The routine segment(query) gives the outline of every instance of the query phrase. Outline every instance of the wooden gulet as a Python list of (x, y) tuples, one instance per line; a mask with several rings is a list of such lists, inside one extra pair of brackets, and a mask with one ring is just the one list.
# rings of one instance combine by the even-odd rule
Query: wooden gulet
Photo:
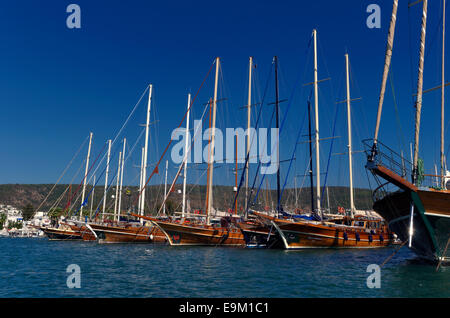
[[(149, 222), (145, 224), (141, 221), (140, 223), (124, 221), (121, 221), (122, 199), (125, 158), (126, 140), (124, 137), (123, 144), (123, 148), (119, 155), (119, 159), (116, 183), (116, 192), (115, 196), (113, 222), (109, 222), (104, 219), (100, 223), (92, 222), (81, 226), (90, 229), (90, 231), (100, 243), (162, 243), (166, 242), (165, 235), (156, 227)], [(152, 83), (149, 86), (149, 96), (147, 110), (146, 133), (145, 145), (143, 149), (142, 157), (141, 178), (140, 189), (143, 195), (139, 199), (139, 204), (138, 211), (143, 214), (144, 204), (145, 188), (143, 188), (142, 179), (144, 181), (147, 162), (148, 140), (148, 136), (152, 90)], [(109, 140), (107, 168), (107, 173), (105, 179), (105, 187), (103, 207), (103, 217), (106, 209), (106, 194), (111, 146), (111, 141)], [(81, 232), (84, 229), (78, 225), (74, 226), (78, 226)], [(91, 235), (88, 239), (93, 237)]]
[[(163, 219), (155, 217), (145, 216), (141, 216), (131, 213), (131, 215), (150, 221), (157, 226), (165, 235), (170, 245), (175, 246), (228, 246), (245, 247), (245, 242), (244, 237), (239, 228), (235, 227), (231, 219), (222, 218), (221, 224), (211, 224), (212, 196), (213, 172), (215, 136), (215, 127), (217, 103), (217, 98), (218, 80), (220, 65), (220, 58), (215, 58), (216, 67), (214, 93), (214, 97), (212, 101), (212, 124), (210, 144), (210, 153), (208, 163), (209, 168), (208, 175), (206, 206), (206, 214), (201, 216), (204, 220), (198, 218), (180, 219), (175, 218)], [(173, 189), (176, 179), (180, 173), (185, 162), (182, 162), (168, 193)], [(165, 203), (167, 196), (166, 197), (163, 204)]]
[[(278, 212), (278, 217), (270, 216), (264, 213), (258, 212), (251, 212), (263, 223), (265, 223), (268, 230), (274, 228), (281, 239), (284, 249), (290, 250), (295, 249), (318, 248), (376, 248), (388, 246), (394, 242), (394, 236), (388, 230), (382, 219), (371, 219), (361, 216), (357, 218), (353, 216), (354, 207), (352, 194), (351, 197), (351, 216), (338, 219), (331, 219), (325, 220), (320, 205), (320, 168), (317, 149), (319, 145), (318, 130), (319, 132), (318, 107), (318, 103), (317, 94), (315, 94), (315, 119), (316, 127), (315, 129), (317, 182), (316, 187), (318, 184), (315, 204), (316, 210), (322, 217), (320, 221), (303, 219), (293, 219), (286, 216), (281, 216)], [(314, 45), (314, 91), (317, 92), (317, 32), (313, 29)], [(350, 117), (350, 99), (348, 73), (348, 56), (346, 53), (347, 95), (348, 125), (351, 126)], [(350, 158), (352, 149), (351, 144), (351, 129), (348, 127), (349, 139), (349, 154)], [(352, 168), (350, 160), (350, 190), (353, 195), (352, 181)], [(312, 179), (312, 171), (310, 176)]]
[[(400, 156), (378, 141), (378, 135), (384, 95), (384, 87), (389, 69), (393, 43), (395, 26), (395, 20), (398, 2), (394, 0), (391, 24), (389, 31), (382, 85), (379, 101), (377, 120), (373, 142), (370, 149), (366, 166), (376, 178), (382, 178), (389, 184), (396, 186), (399, 190), (394, 192), (384, 190), (385, 184), (381, 184), (374, 192), (375, 201), (374, 209), (389, 222), (390, 229), (396, 233), (402, 241), (407, 242), (411, 250), (421, 258), (440, 263), (450, 261), (450, 255), (447, 248), (450, 235), (450, 191), (445, 188), (447, 179), (443, 172), (445, 164), (443, 156), (443, 146), (444, 138), (442, 121), (444, 113), (444, 68), (445, 0), (443, 0), (442, 53), (442, 74), (441, 95), (441, 147), (440, 151), (441, 169), (441, 175), (435, 177), (440, 178), (440, 187), (430, 187), (422, 185), (424, 175), (419, 164), (419, 136), (422, 104), (423, 86), (423, 77), (427, 8), (428, 0), (423, 0), (418, 73), (415, 123), (414, 150), (411, 177), (411, 181), (407, 180), (404, 167), (400, 173), (394, 168), (399, 166)], [(390, 152), (392, 159), (387, 159), (385, 152)]]

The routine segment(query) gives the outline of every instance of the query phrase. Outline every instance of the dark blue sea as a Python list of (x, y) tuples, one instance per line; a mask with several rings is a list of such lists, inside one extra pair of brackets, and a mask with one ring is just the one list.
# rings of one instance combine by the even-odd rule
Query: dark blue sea
[[(369, 288), (367, 284), (368, 277), (374, 272), (366, 272), (370, 264), (380, 264), (394, 252), (395, 248), (371, 249), (312, 250), (296, 251), (201, 247), (172, 247), (164, 245), (136, 244), (101, 244), (90, 242), (49, 241), (45, 238), (0, 238), (0, 297), (14, 298), (23, 297), (166, 297), (172, 298), (183, 297), (235, 297), (262, 298), (337, 297), (450, 297), (450, 267), (442, 267), (436, 273), (435, 266), (419, 262), (405, 245), (380, 271), (379, 288)], [(71, 273), (66, 271), (70, 264), (79, 265), (79, 288), (69, 288), (67, 282)]]

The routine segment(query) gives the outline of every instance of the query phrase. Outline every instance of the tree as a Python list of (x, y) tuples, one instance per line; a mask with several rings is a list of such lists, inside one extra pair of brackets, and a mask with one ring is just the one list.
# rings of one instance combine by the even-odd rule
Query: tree
[(23, 220), (26, 221), (31, 220), (33, 217), (35, 213), (35, 211), (33, 205), (29, 204), (27, 204), (23, 209), (22, 214)]
[(3, 230), (4, 226), (4, 225), (6, 222), (7, 216), (5, 214), (1, 213), (0, 216), (0, 230)]

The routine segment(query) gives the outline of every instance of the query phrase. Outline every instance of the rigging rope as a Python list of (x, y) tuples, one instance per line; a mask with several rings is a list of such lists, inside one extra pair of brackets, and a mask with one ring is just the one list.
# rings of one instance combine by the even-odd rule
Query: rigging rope
[(65, 174), (69, 168), (72, 164), (75, 158), (76, 158), (86, 142), (87, 142), (88, 136), (87, 136), (69, 163), (66, 167), (61, 175), (57, 181), (49, 192), (45, 198), (38, 207), (35, 211), (35, 212), (39, 211), (39, 210), (46, 201), (55, 188), (56, 186)]
[[(171, 139), (164, 150), (154, 169), (146, 181), (144, 185), (140, 191), (138, 196), (135, 200), (132, 205), (134, 205), (137, 201), (142, 193), (143, 189), (144, 190), (154, 174), (158, 173), (158, 168), (160, 164), (171, 144), (173, 140)], [(189, 111), (194, 103), (201, 89), (209, 76), (210, 73), (215, 63), (215, 61), (211, 64), (210, 68), (207, 73), (195, 95), (190, 105), (184, 115), (177, 128), (180, 128)]]

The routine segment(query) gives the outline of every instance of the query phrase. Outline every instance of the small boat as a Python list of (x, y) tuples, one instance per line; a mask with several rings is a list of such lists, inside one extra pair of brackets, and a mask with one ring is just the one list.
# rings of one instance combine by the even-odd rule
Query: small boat
[(61, 226), (57, 228), (53, 227), (40, 227), (40, 228), (49, 239), (50, 240), (82, 240), (82, 236), (80, 232), (72, 230), (69, 226), (65, 225), (61, 225)]

